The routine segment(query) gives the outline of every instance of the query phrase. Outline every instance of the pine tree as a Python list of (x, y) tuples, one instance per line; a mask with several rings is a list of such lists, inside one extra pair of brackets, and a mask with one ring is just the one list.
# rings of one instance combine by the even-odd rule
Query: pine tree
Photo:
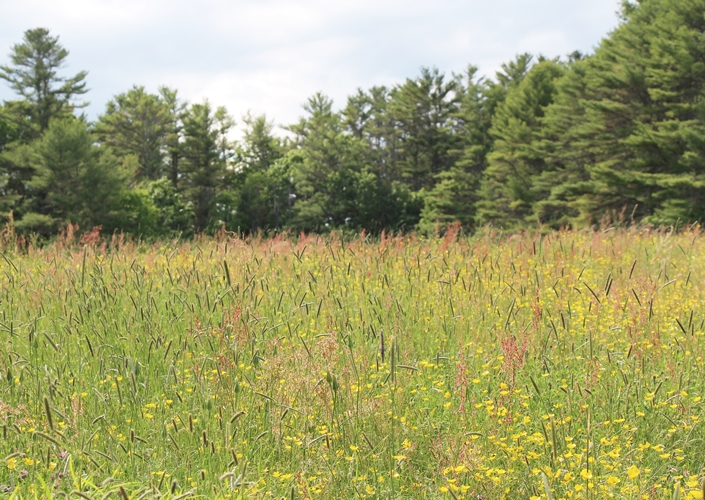
[(364, 143), (364, 151), (365, 163), (369, 166), (382, 182), (392, 183), (403, 179), (400, 163), (401, 151), (401, 135), (402, 131), (392, 109), (392, 91), (384, 86), (374, 86), (366, 92), (360, 90), (349, 98), (346, 106), (342, 113), (346, 132)]
[(7, 218), (11, 210), (16, 219), (21, 219), (33, 193), (29, 183), (36, 171), (27, 163), (27, 145), (38, 139), (47, 128), (52, 119), (65, 119), (71, 117), (74, 110), (84, 105), (75, 103), (75, 98), (87, 92), (84, 81), (87, 72), (81, 72), (72, 77), (59, 76), (59, 70), (65, 65), (68, 52), (59, 44), (58, 37), (52, 37), (46, 29), (38, 28), (24, 32), (23, 42), (14, 46), (10, 53), (10, 64), (0, 66), (0, 78), (8, 82), (10, 86), (22, 99), (6, 102), (0, 112), (0, 142), (0, 208), (3, 218)]
[(183, 125), (182, 121), (186, 108), (186, 103), (179, 99), (177, 91), (166, 87), (161, 87), (159, 90), (162, 102), (169, 111), (166, 124), (165, 149), (164, 153), (167, 158), (167, 164), (166, 171), (175, 191), (179, 188), (179, 179), (181, 174), (180, 163), (183, 155), (181, 142), (180, 142)]
[(458, 78), (447, 79), (436, 69), (431, 70), (424, 68), (417, 79), (410, 79), (393, 90), (390, 105), (390, 111), (396, 122), (400, 135), (399, 169), (413, 191), (432, 188), (435, 183), (435, 175), (447, 170), (455, 163), (460, 146), (460, 142), (458, 134), (460, 126), (457, 116), (462, 95), (462, 89)]
[(188, 237), (193, 235), (193, 222), (194, 216), (192, 207), (174, 187), (169, 179), (162, 178), (155, 181), (150, 182), (146, 185), (145, 189), (151, 201), (156, 210), (156, 227), (155, 234), (159, 235)]
[(117, 159), (106, 149), (95, 145), (95, 141), (83, 121), (77, 119), (53, 120), (42, 138), (21, 149), (21, 156), (34, 173), (28, 184), (33, 196), (27, 198), (23, 217), (16, 224), (19, 229), (36, 232), (48, 236), (69, 222), (75, 223), (86, 230), (98, 225), (117, 226), (120, 218), (120, 195), (125, 187), (126, 173), (120, 169)]
[[(580, 91), (581, 122), (573, 124), (552, 141), (565, 149), (583, 152), (587, 180), (554, 187), (554, 192), (564, 192), (573, 210), (579, 212), (576, 223), (595, 222), (606, 214), (623, 212), (661, 224), (700, 220), (705, 216), (705, 143), (705, 106), (701, 97), (705, 86), (705, 40), (702, 34), (705, 30), (705, 0), (644, 0), (637, 5), (625, 3), (622, 15), (624, 21), (580, 67), (584, 72), (584, 89)], [(576, 110), (567, 108), (560, 118), (567, 123), (566, 114)]]
[(243, 119), (245, 126), (243, 137), (237, 152), (238, 162), (241, 168), (246, 171), (266, 171), (273, 165), (275, 161), (282, 157), (284, 148), (280, 139), (273, 135), (273, 131), (274, 125), (263, 115), (253, 116), (248, 112)]
[[(463, 91), (458, 118), (462, 124), (460, 135), (464, 145), (457, 161), (451, 168), (436, 175), (436, 183), (432, 190), (424, 196), (424, 205), (419, 226), (422, 230), (429, 231), (434, 229), (437, 225), (446, 226), (455, 222), (460, 222), (464, 228), (469, 229), (474, 225), (481, 178), (487, 164), (487, 156), (492, 146), (492, 139), (489, 133), (493, 111), (496, 106), (494, 99), (497, 95), (493, 85), (484, 79), (477, 77), (477, 67), (469, 66), (466, 78), (467, 84)], [(492, 99), (487, 95), (492, 93)]]
[(47, 129), (51, 119), (69, 116), (76, 107), (85, 106), (73, 102), (74, 98), (88, 92), (84, 81), (88, 72), (82, 71), (71, 77), (61, 77), (57, 71), (63, 66), (68, 55), (68, 51), (60, 45), (58, 37), (52, 37), (46, 28), (36, 28), (25, 32), (23, 42), (13, 46), (10, 56), (11, 65), (0, 65), (0, 78), (6, 80), (14, 91), (22, 97), (28, 105), (25, 109), (39, 136)]
[(160, 96), (147, 93), (143, 87), (136, 86), (127, 92), (116, 95), (107, 105), (105, 113), (99, 119), (94, 130), (102, 143), (109, 145), (117, 156), (124, 159), (131, 155), (137, 162), (137, 179), (157, 180), (165, 173), (164, 155), (166, 148), (166, 141), (172, 119), (169, 106)]
[(8, 155), (8, 151), (12, 144), (19, 141), (19, 132), (16, 122), (11, 118), (5, 106), (0, 106), (0, 221), (7, 220), (10, 216), (10, 212), (15, 210), (22, 197), (18, 192), (18, 187), (22, 187), (23, 184), (22, 179), (18, 179), (18, 172)]
[(245, 126), (243, 137), (236, 150), (236, 159), (234, 168), (227, 177), (226, 184), (231, 188), (226, 192), (221, 193), (217, 202), (218, 220), (229, 230), (237, 230), (252, 233), (262, 230), (282, 229), (290, 216), (290, 211), (286, 211), (287, 203), (286, 197), (291, 191), (290, 175), (282, 171), (277, 164), (284, 154), (284, 147), (281, 140), (273, 135), (273, 124), (267, 120), (265, 115), (253, 116), (248, 112), (243, 119)]
[(536, 221), (554, 228), (564, 227), (573, 225), (578, 221), (579, 211), (573, 202), (590, 190), (588, 168), (596, 162), (597, 158), (590, 144), (584, 99), (586, 95), (588, 62), (575, 52), (571, 57), (564, 76), (556, 82), (557, 92), (553, 103), (546, 109), (539, 137), (535, 142), (538, 152), (545, 160), (544, 168), (540, 174), (534, 177), (532, 186), (535, 200), (532, 206), (533, 217)]
[(318, 92), (309, 99), (304, 108), (308, 115), (289, 128), (296, 136), (295, 141), (302, 154), (302, 159), (292, 173), (297, 197), (292, 222), (297, 229), (308, 231), (326, 231), (345, 224), (345, 219), (355, 215), (355, 191), (352, 182), (355, 172), (359, 172), (363, 164), (362, 147), (361, 141), (345, 133), (341, 115), (332, 111), (332, 100)]
[(185, 162), (183, 180), (180, 184), (192, 206), (195, 217), (194, 226), (195, 232), (202, 232), (208, 229), (217, 193), (222, 187), (228, 161), (232, 155), (231, 146), (227, 134), (234, 124), (224, 107), (220, 107), (215, 110), (206, 102), (191, 105), (183, 117), (183, 143), (180, 148)]
[(497, 108), (492, 120), (491, 134), (494, 139), (493, 151), (488, 156), (489, 163), (483, 177), (481, 191), (481, 200), (478, 204), (478, 217), (484, 223), (491, 223), (500, 227), (511, 228), (522, 226), (533, 219), (533, 204), (541, 197), (535, 190), (534, 181), (546, 168), (546, 161), (538, 145), (542, 128), (542, 121), (546, 108), (552, 103), (556, 93), (556, 83), (563, 73), (561, 65), (554, 61), (543, 60), (534, 66), (519, 84), (509, 89), (505, 100)]

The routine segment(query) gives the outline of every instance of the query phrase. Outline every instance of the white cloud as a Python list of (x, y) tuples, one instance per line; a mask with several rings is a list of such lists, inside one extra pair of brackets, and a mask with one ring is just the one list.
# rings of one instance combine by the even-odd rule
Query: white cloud
[[(542, 53), (550, 58), (577, 50), (589, 52), (616, 23), (617, 0), (375, 0), (203, 0), (199, 2), (180, 0), (1, 0), (0, 5), (0, 62), (6, 62), (10, 47), (21, 40), (24, 30), (39, 26), (49, 27), (71, 53), (66, 74), (87, 68), (91, 118), (99, 114), (110, 97), (140, 83), (154, 92), (160, 84), (177, 88), (184, 97), (195, 101), (207, 96), (214, 105), (225, 105), (236, 118), (246, 111), (264, 112), (278, 123), (292, 123), (301, 113), (301, 103), (319, 89), (334, 98), (339, 107), (356, 88), (382, 84), (391, 85), (418, 74), (420, 66), (435, 66), (445, 72), (460, 72), (470, 63), (480, 66), (481, 72), (491, 75), (502, 64), (522, 52)], [(12, 99), (12, 92), (0, 85), (0, 99)]]

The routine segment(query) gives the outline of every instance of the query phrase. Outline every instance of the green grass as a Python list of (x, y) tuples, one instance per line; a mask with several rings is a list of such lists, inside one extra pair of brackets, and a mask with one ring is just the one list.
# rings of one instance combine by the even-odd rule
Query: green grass
[(229, 237), (150, 246), (115, 240), (105, 247), (72, 245), (63, 240), (45, 249), (5, 250), (0, 261), (0, 419), (4, 460), (0, 465), (0, 489), (13, 498), (89, 497), (140, 498), (465, 498), (469, 499), (602, 498), (702, 498), (705, 364), (705, 240), (696, 229), (677, 234), (632, 230), (505, 236), (487, 234), (469, 239), (384, 238), (380, 241), (311, 238), (244, 241)]

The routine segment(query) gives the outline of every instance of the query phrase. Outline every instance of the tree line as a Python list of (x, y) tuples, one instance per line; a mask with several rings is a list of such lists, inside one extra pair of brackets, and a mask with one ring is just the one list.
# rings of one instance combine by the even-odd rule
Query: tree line
[(358, 90), (338, 112), (326, 95), (317, 92), (304, 104), (304, 115), (280, 137), (265, 116), (245, 115), (242, 139), (230, 140), (235, 123), (224, 107), (183, 101), (176, 90), (164, 87), (153, 95), (138, 85), (114, 97), (93, 124), (80, 113), (82, 96), (87, 92), (85, 71), (67, 78), (59, 73), (69, 53), (46, 28), (31, 29), (11, 50), (9, 63), (0, 67), (0, 75), (19, 97), (0, 106), (0, 214), (17, 232), (49, 238), (71, 222), (86, 230), (101, 225), (104, 232), (120, 231), (150, 237), (177, 236), (224, 230), (247, 232), (365, 230), (369, 232), (418, 230), (429, 231), (458, 222), (468, 231), (488, 224), (511, 231), (539, 224), (548, 227), (587, 227), (607, 216), (664, 225), (701, 221), (705, 210), (705, 0), (646, 0), (621, 4), (620, 23), (589, 56), (575, 52), (565, 58), (550, 59), (523, 54), (503, 65), (493, 78), (481, 77), (473, 65), (463, 74), (446, 75), (435, 69), (422, 69), (419, 75), (395, 86)]

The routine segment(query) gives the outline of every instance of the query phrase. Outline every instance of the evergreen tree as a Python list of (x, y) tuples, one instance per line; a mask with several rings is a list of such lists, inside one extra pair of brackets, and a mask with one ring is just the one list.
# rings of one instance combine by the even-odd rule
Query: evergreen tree
[(88, 72), (82, 71), (71, 77), (61, 77), (57, 71), (63, 66), (68, 55), (68, 51), (60, 45), (58, 37), (52, 37), (47, 29), (37, 28), (25, 32), (23, 42), (13, 46), (10, 56), (11, 65), (0, 65), (0, 78), (6, 80), (14, 91), (21, 96), (28, 105), (23, 109), (28, 115), (38, 135), (47, 129), (51, 120), (55, 118), (65, 117), (71, 114), (75, 108), (86, 104), (74, 104), (74, 98), (88, 92), (84, 80)]
[(94, 140), (83, 120), (72, 119), (52, 121), (42, 138), (21, 149), (21, 157), (34, 172), (29, 184), (33, 196), (26, 200), (27, 206), (22, 217), (16, 224), (19, 229), (36, 232), (48, 236), (69, 222), (76, 223), (86, 230), (99, 225), (118, 227), (120, 218), (120, 196), (125, 187), (126, 173), (120, 169), (117, 159), (107, 150), (94, 144)]
[(393, 90), (390, 107), (400, 133), (400, 154), (399, 163), (402, 174), (413, 190), (418, 191), (424, 188), (432, 188), (435, 183), (435, 175), (450, 168), (454, 163), (460, 150), (458, 113), (462, 92), (461, 85), (457, 78), (447, 79), (436, 69), (431, 70), (424, 68), (417, 79), (407, 81)]
[(106, 111), (99, 119), (95, 131), (102, 143), (109, 145), (117, 156), (124, 159), (131, 155), (137, 161), (137, 178), (155, 180), (165, 174), (164, 155), (166, 147), (166, 140), (173, 120), (169, 104), (158, 95), (148, 94), (143, 87), (136, 86), (127, 92), (115, 96), (107, 105)]
[(68, 53), (59, 43), (58, 37), (52, 37), (46, 29), (39, 28), (25, 31), (23, 42), (12, 47), (9, 65), (0, 65), (0, 78), (6, 80), (14, 91), (24, 99), (6, 102), (0, 113), (0, 142), (0, 211), (5, 219), (11, 210), (16, 218), (20, 218), (30, 199), (32, 191), (30, 181), (35, 173), (26, 160), (27, 153), (26, 146), (41, 136), (52, 120), (70, 117), (75, 108), (83, 106), (74, 102), (75, 98), (87, 92), (84, 81), (87, 72), (81, 72), (72, 77), (59, 76), (59, 71), (65, 64)]
[(15, 219), (21, 217), (23, 206), (31, 191), (28, 184), (33, 174), (33, 170), (23, 159), (23, 149), (27, 147), (27, 144), (35, 140), (36, 130), (29, 118), (29, 105), (24, 101), (10, 101), (0, 108), (0, 220), (7, 220), (11, 211)]
[(488, 157), (489, 163), (483, 177), (481, 189), (481, 199), (478, 203), (478, 216), (482, 222), (495, 224), (501, 227), (512, 228), (524, 225), (533, 219), (533, 204), (541, 198), (535, 189), (534, 181), (546, 168), (546, 161), (538, 145), (542, 128), (542, 120), (546, 109), (553, 101), (556, 94), (556, 82), (561, 76), (564, 70), (558, 62), (545, 60), (535, 65), (521, 82), (508, 90), (505, 101), (498, 106), (492, 121), (491, 133), (494, 140), (493, 150)]
[(164, 141), (165, 149), (164, 153), (167, 159), (167, 176), (171, 181), (173, 189), (177, 190), (179, 187), (179, 179), (181, 174), (180, 167), (180, 162), (183, 155), (181, 142), (180, 142), (183, 126), (182, 119), (186, 109), (186, 103), (180, 100), (176, 91), (167, 87), (161, 87), (159, 90), (162, 103), (169, 111), (165, 129), (166, 133)]
[[(153, 236), (212, 231), (222, 226), (249, 232), (279, 230), (327, 231), (336, 228), (373, 231), (417, 227), (426, 230), (458, 221), (467, 229), (485, 222), (513, 230), (538, 222), (553, 227), (594, 223), (606, 214), (625, 213), (660, 225), (705, 219), (705, 37), (705, 0), (641, 0), (636, 3), (622, 2), (621, 23), (589, 57), (573, 52), (565, 62), (542, 60), (523, 53), (502, 67), (493, 80), (478, 78), (476, 68), (470, 67), (466, 79), (423, 68), (420, 75), (392, 88), (376, 87), (351, 95), (342, 112), (334, 112), (331, 100), (319, 93), (307, 101), (305, 117), (289, 128), (294, 140), (277, 138), (265, 116), (245, 116), (245, 135), (236, 150), (227, 138), (233, 123), (223, 108), (213, 109), (207, 102), (187, 107), (170, 88), (153, 95), (137, 86), (111, 100), (95, 128), (73, 116), (85, 87), (85, 71), (68, 78), (60, 74), (69, 54), (45, 28), (29, 30), (11, 52), (9, 65), (0, 66), (0, 74), (21, 98), (0, 106), (0, 215), (6, 220), (12, 212), (20, 229), (50, 235), (69, 220), (89, 229), (92, 224)], [(126, 187), (126, 177), (133, 166), (137, 182)]]
[(391, 183), (403, 180), (399, 162), (401, 147), (401, 130), (393, 113), (390, 104), (392, 100), (392, 91), (382, 86), (376, 86), (365, 92), (359, 89), (356, 94), (348, 98), (347, 104), (342, 113), (346, 132), (361, 141), (364, 146), (364, 161), (379, 178), (381, 182)]
[[(220, 219), (228, 230), (237, 229), (247, 233), (254, 233), (278, 228), (281, 221), (275, 219), (274, 213), (277, 208), (277, 200), (267, 171), (256, 170), (251, 172), (246, 176), (236, 192), (238, 197), (223, 196), (219, 207)], [(235, 208), (234, 217), (229, 216), (227, 212), (231, 207)]]
[(183, 116), (183, 142), (180, 149), (185, 163), (183, 177), (183, 184), (179, 177), (179, 186), (184, 190), (186, 198), (191, 202), (195, 218), (194, 229), (197, 233), (206, 230), (211, 222), (211, 212), (214, 206), (218, 191), (222, 187), (228, 161), (232, 157), (231, 145), (227, 136), (234, 123), (223, 106), (214, 110), (206, 100), (200, 104), (192, 104)]
[(286, 226), (291, 216), (290, 204), (287, 196), (293, 192), (288, 162), (283, 160), (285, 147), (280, 139), (273, 135), (273, 124), (267, 121), (264, 115), (254, 117), (248, 113), (244, 118), (245, 129), (242, 140), (237, 150), (237, 163), (229, 181), (235, 192), (223, 193), (219, 202), (220, 219), (227, 229), (253, 233), (262, 230), (279, 230)]
[[(578, 104), (573, 103), (552, 119), (570, 122), (566, 114), (575, 112), (576, 106), (584, 118), (578, 123), (574, 123), (563, 133), (553, 137), (553, 150), (559, 146), (572, 152), (583, 151), (585, 180), (557, 184), (552, 188), (554, 193), (563, 193), (573, 211), (579, 214), (574, 220), (578, 223), (594, 222), (607, 214), (621, 212), (662, 224), (698, 220), (705, 216), (705, 143), (702, 139), (705, 133), (705, 107), (701, 96), (705, 87), (705, 46), (703, 42), (705, 1), (700, 0), (644, 0), (637, 5), (625, 3), (622, 15), (624, 21), (598, 48), (595, 54), (576, 67), (584, 72), (584, 86)], [(580, 173), (574, 162), (557, 155), (572, 172)]]
[(584, 101), (586, 95), (588, 62), (578, 54), (572, 54), (564, 76), (556, 82), (557, 92), (553, 103), (546, 108), (539, 137), (535, 142), (539, 154), (543, 156), (545, 163), (543, 171), (532, 179), (535, 201), (532, 206), (533, 216), (538, 222), (557, 228), (573, 225), (578, 221), (579, 211), (573, 202), (586, 193), (590, 186), (588, 171), (591, 165), (596, 164), (599, 155), (590, 144), (589, 123), (587, 122)]
[(284, 148), (281, 140), (273, 135), (273, 124), (267, 120), (265, 115), (253, 116), (249, 112), (243, 119), (245, 127), (243, 138), (237, 152), (238, 161), (240, 168), (244, 171), (258, 171), (262, 172), (266, 171), (273, 165), (275, 161), (282, 157)]
[(505, 101), (509, 91), (519, 85), (527, 75), (533, 64), (533, 56), (528, 53), (517, 54), (514, 60), (501, 65), (501, 69), (495, 73), (496, 81), (487, 81), (488, 89), (484, 92), (487, 99), (487, 105), (490, 115), (494, 115), (496, 108)]
[(475, 224), (475, 209), (479, 196), (480, 181), (487, 164), (487, 155), (492, 146), (492, 139), (489, 133), (493, 111), (496, 106), (497, 93), (494, 85), (482, 78), (477, 77), (477, 68), (472, 66), (467, 69), (467, 84), (462, 97), (458, 118), (462, 125), (460, 134), (463, 144), (462, 154), (451, 168), (436, 175), (436, 183), (432, 190), (424, 196), (424, 205), (419, 226), (422, 230), (429, 231), (434, 229), (436, 224), (445, 225), (458, 221), (467, 229)]
[(18, 128), (14, 120), (10, 118), (6, 106), (0, 106), (0, 220), (7, 220), (11, 213), (17, 206), (22, 197), (18, 192), (17, 187), (22, 184), (17, 178), (18, 172), (8, 156), (8, 151), (12, 144), (18, 142), (19, 138)]
[(193, 235), (193, 224), (194, 216), (192, 207), (174, 187), (169, 179), (162, 178), (155, 181), (150, 182), (146, 185), (145, 190), (149, 196), (151, 203), (156, 208), (156, 228), (154, 232), (156, 235), (173, 236), (182, 236), (187, 237)]
[(362, 145), (358, 139), (344, 133), (342, 117), (332, 111), (332, 100), (319, 93), (311, 97), (304, 106), (308, 116), (289, 128), (296, 136), (296, 144), (300, 149), (303, 161), (297, 163), (296, 168), (292, 173), (297, 197), (295, 205), (292, 224), (298, 229), (309, 231), (326, 231), (345, 224), (345, 220), (354, 215), (354, 190), (351, 185), (353, 173), (359, 171), (363, 164)]

